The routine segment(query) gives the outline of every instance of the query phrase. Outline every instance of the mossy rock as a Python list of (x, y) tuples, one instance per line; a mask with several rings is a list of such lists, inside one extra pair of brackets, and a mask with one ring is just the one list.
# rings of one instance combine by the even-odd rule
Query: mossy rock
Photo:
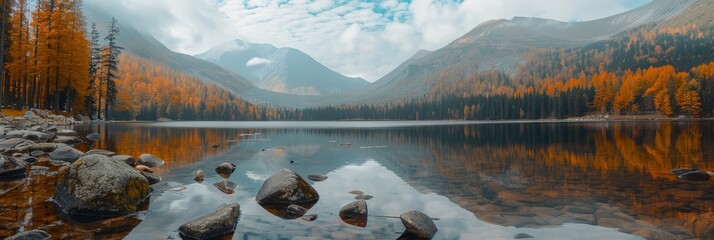
[(58, 211), (74, 220), (84, 222), (98, 220), (131, 214), (137, 212), (139, 205), (149, 197), (149, 184), (146, 178), (125, 163), (102, 155), (95, 154), (82, 157), (70, 165), (60, 175), (55, 193), (54, 199), (59, 206)]

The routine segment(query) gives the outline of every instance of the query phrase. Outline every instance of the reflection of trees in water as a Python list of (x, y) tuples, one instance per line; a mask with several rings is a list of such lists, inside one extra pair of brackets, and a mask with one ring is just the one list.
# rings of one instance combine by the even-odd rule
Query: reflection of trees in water
[[(713, 152), (703, 151), (703, 144), (712, 144), (712, 133), (713, 124), (706, 122), (606, 122), (602, 123), (569, 123), (502, 124), (381, 129), (301, 130), (306, 134), (326, 135), (365, 142), (386, 141), (393, 148), (401, 150), (388, 152), (389, 156), (380, 156), (398, 168), (393, 170), (412, 185), (421, 190), (435, 192), (448, 197), (483, 220), (503, 225), (524, 227), (562, 224), (567, 222), (582, 223), (618, 228), (622, 231), (649, 238), (662, 239), (677, 237), (705, 237), (714, 232), (714, 190), (711, 182), (695, 183), (679, 180), (668, 172), (671, 168), (694, 167), (714, 171)], [(409, 154), (411, 150), (422, 155)]]

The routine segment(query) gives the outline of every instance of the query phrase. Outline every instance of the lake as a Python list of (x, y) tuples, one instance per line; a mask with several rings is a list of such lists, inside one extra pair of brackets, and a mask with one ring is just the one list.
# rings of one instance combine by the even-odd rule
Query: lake
[[(53, 194), (58, 167), (44, 161), (30, 171), (31, 179), (0, 184), (0, 236), (10, 235), (19, 229), (44, 228), (56, 238), (179, 239), (177, 230), (180, 225), (230, 202), (240, 202), (242, 214), (233, 239), (397, 239), (405, 229), (397, 216), (408, 210), (419, 210), (432, 217), (439, 230), (434, 239), (512, 239), (515, 234), (526, 233), (538, 239), (643, 239), (711, 238), (714, 233), (714, 180), (699, 182), (682, 180), (669, 173), (670, 169), (688, 166), (714, 172), (714, 121), (645, 122), (461, 122), (457, 121), (413, 122), (386, 122), (200, 122), (120, 123), (74, 126), (81, 136), (98, 131), (102, 136), (99, 141), (75, 146), (82, 151), (101, 148), (135, 156), (151, 153), (165, 160), (167, 164), (154, 169), (164, 180), (152, 186), (153, 191), (148, 209), (136, 215), (88, 224), (75, 223), (57, 216), (53, 204), (47, 201)], [(255, 195), (267, 177), (285, 167), (305, 177), (316, 173), (328, 176), (323, 182), (307, 181), (320, 193), (320, 199), (307, 213), (319, 215), (315, 221), (285, 220), (272, 214), (255, 202)], [(356, 199), (351, 190), (359, 190), (374, 197), (367, 201), (369, 217), (365, 228), (345, 224), (338, 216), (339, 208)], [(238, 169), (228, 178), (238, 185), (234, 194), (223, 193), (212, 184), (223, 180), (213, 169), (223, 162), (235, 163)], [(202, 169), (207, 173), (205, 181), (198, 183), (193, 180), (193, 170)]]

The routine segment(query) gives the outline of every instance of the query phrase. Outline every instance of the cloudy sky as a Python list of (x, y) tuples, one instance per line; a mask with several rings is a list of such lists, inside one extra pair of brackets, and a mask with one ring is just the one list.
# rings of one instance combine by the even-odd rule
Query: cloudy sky
[(361, 77), (373, 82), (389, 72), (420, 49), (434, 50), (444, 46), (486, 20), (501, 18), (509, 19), (515, 16), (528, 16), (548, 18), (564, 21), (585, 21), (613, 15), (645, 4), (651, 0), (419, 0), (352, 1), (342, 0), (136, 0), (84, 0), (88, 8), (99, 8), (112, 13), (121, 22), (132, 25), (142, 31), (150, 33), (172, 50), (192, 55), (204, 52), (210, 48), (237, 38), (254, 43), (268, 43), (281, 47), (293, 47), (305, 52), (329, 67), (345, 75)]

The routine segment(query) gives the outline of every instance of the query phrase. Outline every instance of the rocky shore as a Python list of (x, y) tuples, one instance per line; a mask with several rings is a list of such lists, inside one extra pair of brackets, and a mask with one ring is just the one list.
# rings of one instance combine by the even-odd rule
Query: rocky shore
[[(50, 222), (27, 224), (10, 218), (22, 219), (17, 212), (8, 214), (13, 216), (7, 219), (0, 217), (0, 224), (3, 220), (12, 221), (16, 224), (8, 227), (0, 225), (0, 236), (8, 236), (12, 239), (71, 239), (94, 238), (135, 227), (146, 216), (152, 190), (151, 185), (161, 182), (161, 176), (154, 173), (154, 169), (162, 167), (165, 161), (149, 153), (142, 154), (136, 158), (130, 155), (122, 155), (105, 149), (94, 149), (84, 152), (74, 147), (78, 144), (91, 143), (101, 137), (97, 132), (83, 136), (71, 129), (70, 125), (89, 123), (89, 120), (80, 116), (76, 118), (53, 114), (48, 111), (32, 110), (18, 117), (0, 116), (0, 196), (20, 193), (18, 198), (1, 201), (0, 203), (21, 205), (38, 215), (58, 214), (58, 219)], [(265, 181), (255, 197), (256, 203), (272, 214), (286, 220), (301, 219), (308, 222), (314, 221), (319, 216), (308, 212), (319, 201), (320, 195), (310, 184), (298, 174), (288, 169), (284, 169), (275, 173)], [(183, 224), (177, 230), (182, 239), (208, 239), (219, 238), (239, 231), (240, 205), (235, 202), (226, 202), (223, 206)], [(400, 217), (405, 227), (403, 237), (410, 239), (431, 239), (438, 231), (432, 219), (419, 211), (406, 209)], [(342, 207), (339, 212), (339, 218), (346, 224), (363, 229), (368, 221), (367, 201), (374, 197), (358, 190), (351, 192), (357, 200)], [(225, 194), (234, 194), (237, 184), (228, 179), (237, 167), (234, 163), (225, 162), (216, 166), (215, 173), (223, 179), (213, 185)], [(33, 200), (35, 194), (19, 188), (25, 189), (39, 182), (52, 184), (39, 199)], [(207, 174), (199, 168), (192, 176), (197, 182), (202, 182)], [(310, 174), (307, 179), (317, 182), (327, 180), (327, 176), (319, 174)], [(45, 212), (35, 210), (33, 201), (39, 201)], [(68, 231), (57, 231), (58, 228), (72, 228)], [(47, 233), (61, 232), (57, 237)], [(15, 211), (28, 212), (21, 207)], [(353, 198), (346, 192), (345, 197)]]

